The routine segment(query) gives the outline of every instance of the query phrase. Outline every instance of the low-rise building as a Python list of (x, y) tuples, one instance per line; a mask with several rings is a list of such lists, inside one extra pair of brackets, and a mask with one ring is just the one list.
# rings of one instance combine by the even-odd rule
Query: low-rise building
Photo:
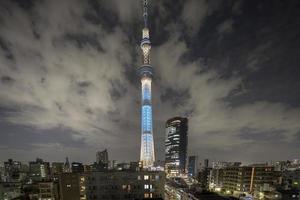
[(0, 199), (12, 199), (20, 197), (21, 195), (22, 189), (21, 191), (22, 183), (20, 182), (1, 182), (0, 185)]
[(50, 163), (48, 162), (44, 162), (42, 159), (38, 158), (34, 161), (29, 162), (29, 177), (34, 181), (39, 181), (44, 178), (47, 178), (50, 174)]
[(287, 190), (294, 189), (300, 190), (300, 169), (296, 169), (298, 170), (286, 171), (282, 172), (282, 185), (283, 189)]
[(53, 162), (51, 168), (51, 174), (54, 175), (55, 175), (63, 173), (64, 169), (64, 163), (62, 162)]
[(104, 199), (102, 200), (119, 199), (121, 200), (130, 199), (164, 198), (165, 173), (161, 171), (109, 171), (105, 172), (93, 172), (85, 174), (86, 188), (86, 196), (88, 200), (93, 200)]
[(214, 168), (210, 170), (209, 179), (209, 189), (212, 191), (214, 191), (218, 192), (222, 190), (221, 189), (223, 186), (223, 173), (224, 169), (218, 168)]
[(61, 173), (59, 177), (59, 188), (60, 200), (85, 200), (85, 192), (84, 188), (85, 188), (84, 176), (79, 173)]
[(39, 191), (39, 200), (59, 200), (58, 188), (58, 184), (55, 182), (40, 182), (38, 183)]
[(140, 199), (149, 199), (153, 198), (160, 199), (164, 199), (165, 172), (161, 171), (133, 171), (131, 170), (117, 171), (109, 170), (111, 171), (106, 171), (78, 173), (65, 173), (60, 175), (60, 192), (61, 200), (108, 200), (115, 199), (113, 200)]
[(276, 177), (274, 171), (274, 167), (266, 166), (245, 166), (241, 167), (229, 167), (224, 169), (223, 178), (223, 189), (228, 193), (240, 194), (241, 193), (251, 193), (253, 194), (256, 190), (257, 192), (270, 191), (274, 186), (274, 182), (276, 181)]

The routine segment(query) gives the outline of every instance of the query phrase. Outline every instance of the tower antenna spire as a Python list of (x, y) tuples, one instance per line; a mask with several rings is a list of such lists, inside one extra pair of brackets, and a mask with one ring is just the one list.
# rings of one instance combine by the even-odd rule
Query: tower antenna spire
[(143, 12), (144, 24), (146, 28), (148, 24), (148, 0), (143, 0)]

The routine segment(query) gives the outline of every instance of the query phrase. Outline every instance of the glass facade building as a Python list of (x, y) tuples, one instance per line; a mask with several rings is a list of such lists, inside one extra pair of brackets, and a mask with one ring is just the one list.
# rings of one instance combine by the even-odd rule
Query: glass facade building
[(198, 156), (189, 156), (188, 161), (188, 175), (194, 177), (198, 176), (197, 175), (198, 169)]
[(187, 136), (188, 130), (188, 120), (187, 118), (179, 117), (175, 117), (170, 119), (166, 122), (166, 126), (165, 149), (165, 169), (168, 175), (172, 176), (176, 176), (183, 173), (186, 173), (187, 150), (188, 134)]

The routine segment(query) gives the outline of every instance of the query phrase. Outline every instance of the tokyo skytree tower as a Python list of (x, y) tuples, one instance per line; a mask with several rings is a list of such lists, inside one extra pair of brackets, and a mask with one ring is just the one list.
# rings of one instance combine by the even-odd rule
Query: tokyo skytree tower
[(143, 63), (138, 69), (138, 73), (140, 77), (141, 81), (141, 87), (142, 91), (141, 98), (141, 141), (140, 160), (143, 164), (143, 168), (148, 168), (152, 166), (155, 160), (154, 148), (153, 131), (152, 107), (151, 98), (151, 85), (153, 74), (153, 68), (150, 63), (150, 54), (151, 44), (149, 36), (148, 21), (147, 23), (148, 17), (148, 0), (143, 0), (143, 9), (144, 27), (142, 31), (142, 40), (140, 46), (142, 50), (143, 58)]

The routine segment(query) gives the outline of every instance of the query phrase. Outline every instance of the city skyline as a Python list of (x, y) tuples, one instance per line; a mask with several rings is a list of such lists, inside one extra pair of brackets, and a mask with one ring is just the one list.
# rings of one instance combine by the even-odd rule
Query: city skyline
[[(175, 4), (170, 0), (164, 1), (150, 1), (149, 20), (150, 33), (153, 47), (151, 62), (155, 68), (155, 77), (153, 83), (153, 116), (155, 149), (157, 160), (164, 160), (165, 122), (171, 117), (180, 116), (189, 118), (188, 147), (189, 155), (198, 155), (200, 159), (239, 161), (250, 163), (271, 160), (284, 160), (298, 158), (300, 141), (299, 51), (300, 43), (298, 22), (300, 17), (297, 11), (300, 5), (297, 1), (282, 2), (278, 1), (267, 2), (255, 1), (201, 1), (195, 0), (179, 1)], [(107, 148), (111, 158), (118, 160), (139, 160), (140, 148), (140, 84), (136, 71), (142, 57), (138, 44), (142, 27), (142, 5), (140, 1), (129, 0), (97, 1), (7, 1), (0, 4), (0, 161), (9, 159), (28, 161), (40, 157), (46, 160), (64, 160), (67, 155), (73, 161), (91, 162), (95, 160), (95, 152)]]

